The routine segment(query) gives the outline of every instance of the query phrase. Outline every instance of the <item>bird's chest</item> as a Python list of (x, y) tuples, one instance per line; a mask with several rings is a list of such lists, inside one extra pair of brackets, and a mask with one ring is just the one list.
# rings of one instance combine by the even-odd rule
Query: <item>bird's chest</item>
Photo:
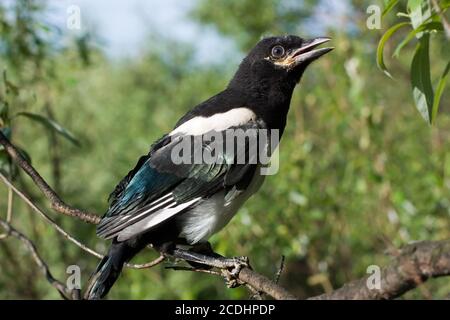
[(233, 189), (229, 191), (224, 190), (207, 199), (205, 199), (195, 207), (179, 217), (178, 221), (181, 231), (180, 236), (186, 239), (188, 243), (192, 244), (207, 241), (209, 237), (222, 229), (228, 223), (245, 201), (261, 187), (265, 176), (260, 174), (260, 170), (257, 169), (251, 182), (246, 190), (240, 191)]

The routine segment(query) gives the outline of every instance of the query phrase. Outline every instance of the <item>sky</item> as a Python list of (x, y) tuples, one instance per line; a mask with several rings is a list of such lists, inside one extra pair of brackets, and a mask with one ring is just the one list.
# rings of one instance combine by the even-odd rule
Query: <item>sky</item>
[[(100, 39), (101, 46), (109, 56), (115, 58), (132, 57), (139, 54), (149, 42), (145, 41), (149, 34), (162, 35), (166, 38), (179, 42), (184, 42), (194, 46), (194, 52), (199, 61), (206, 62), (219, 62), (222, 58), (232, 56), (232, 51), (236, 49), (232, 41), (223, 37), (217, 33), (213, 27), (202, 26), (189, 19), (189, 13), (195, 4), (196, 0), (166, 0), (162, 1), (154, 0), (48, 0), (49, 9), (46, 14), (48, 20), (59, 28), (66, 34), (81, 32), (67, 28), (67, 20), (70, 15), (67, 11), (73, 5), (80, 7), (81, 31), (94, 30)], [(311, 36), (323, 35), (329, 26), (340, 28), (344, 17), (352, 14), (348, 0), (320, 0), (313, 17), (303, 23), (313, 25)], [(214, 55), (209, 54), (214, 50)], [(314, 23), (320, 20), (320, 24)]]
[[(221, 47), (224, 55), (235, 48), (230, 40), (221, 37), (212, 27), (201, 26), (189, 19), (189, 12), (195, 4), (195, 0), (170, 0), (158, 1), (152, 0), (148, 1), (138, 0), (54, 0), (49, 2), (49, 9), (47, 13), (47, 19), (66, 32), (76, 32), (67, 29), (66, 24), (69, 14), (66, 10), (73, 5), (80, 7), (81, 25), (81, 31), (94, 29), (100, 37), (102, 46), (111, 57), (128, 57), (136, 55), (143, 49), (143, 45), (148, 43), (145, 39), (151, 34), (160, 34), (167, 38), (182, 42), (193, 44), (199, 59), (204, 60), (210, 60), (221, 59), (220, 54), (210, 55), (211, 49)], [(199, 33), (203, 36), (198, 37)]]

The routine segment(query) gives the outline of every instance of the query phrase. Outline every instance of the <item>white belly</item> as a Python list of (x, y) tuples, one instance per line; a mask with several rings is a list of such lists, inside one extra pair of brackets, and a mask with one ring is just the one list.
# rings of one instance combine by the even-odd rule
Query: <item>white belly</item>
[(249, 186), (245, 191), (234, 194), (234, 197), (230, 192), (226, 194), (222, 191), (209, 198), (204, 200), (189, 211), (179, 217), (177, 221), (181, 228), (180, 236), (186, 239), (189, 244), (193, 244), (206, 241), (214, 234), (222, 229), (228, 223), (238, 210), (249, 197), (259, 189), (263, 182), (265, 176), (259, 174), (259, 167)]

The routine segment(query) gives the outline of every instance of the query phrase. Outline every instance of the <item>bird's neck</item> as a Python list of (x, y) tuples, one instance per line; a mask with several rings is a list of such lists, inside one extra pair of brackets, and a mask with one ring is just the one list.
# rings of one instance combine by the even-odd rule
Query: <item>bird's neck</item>
[(242, 96), (246, 96), (249, 103), (248, 107), (254, 110), (257, 115), (262, 118), (270, 129), (276, 129), (280, 130), (280, 135), (283, 133), (286, 123), (287, 116), (295, 83), (271, 83), (263, 81), (257, 81), (259, 82), (243, 84), (242, 82), (236, 86), (231, 82), (227, 90), (233, 90)]

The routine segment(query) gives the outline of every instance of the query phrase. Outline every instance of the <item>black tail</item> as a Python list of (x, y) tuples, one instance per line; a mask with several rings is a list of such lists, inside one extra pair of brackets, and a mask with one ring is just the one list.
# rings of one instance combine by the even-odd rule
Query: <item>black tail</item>
[(109, 291), (121, 273), (124, 263), (130, 259), (130, 248), (124, 243), (113, 243), (107, 255), (102, 259), (97, 268), (89, 280), (89, 284), (84, 297), (89, 300), (95, 300), (103, 298)]

